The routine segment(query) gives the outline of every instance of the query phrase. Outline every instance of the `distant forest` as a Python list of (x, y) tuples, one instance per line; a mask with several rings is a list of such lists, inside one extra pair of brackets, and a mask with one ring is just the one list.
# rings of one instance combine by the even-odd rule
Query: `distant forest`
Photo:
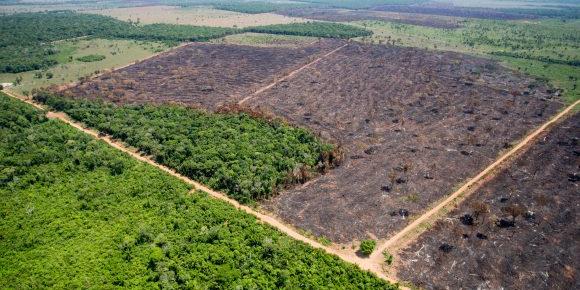
[(139, 25), (114, 19), (110, 17), (88, 14), (83, 14), (67, 11), (56, 11), (58, 12), (34, 13), (25, 13), (1, 17), (0, 26), (0, 72), (7, 73), (15, 73), (46, 68), (56, 64), (55, 56), (57, 52), (52, 42), (61, 40), (87, 36), (106, 38), (117, 38), (161, 41), (169, 43), (176, 43), (182, 41), (202, 41), (234, 33), (235, 29), (211, 27), (203, 27), (165, 24)]
[(56, 11), (37, 13), (23, 13), (0, 17), (0, 73), (16, 73), (47, 68), (57, 64), (56, 55), (58, 51), (52, 42), (85, 36), (112, 39), (128, 39), (148, 41), (159, 41), (173, 46), (180, 42), (193, 41), (205, 41), (236, 33), (253, 32), (339, 38), (347, 38), (371, 35), (370, 31), (360, 28), (344, 24), (315, 22), (265, 26), (243, 29), (167, 24), (158, 24), (140, 25), (136, 23), (122, 21), (106, 16), (78, 13), (70, 11)]

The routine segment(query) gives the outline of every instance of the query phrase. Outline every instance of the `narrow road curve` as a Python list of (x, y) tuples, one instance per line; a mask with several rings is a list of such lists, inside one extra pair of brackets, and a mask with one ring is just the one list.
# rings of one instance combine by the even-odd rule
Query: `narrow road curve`
[[(261, 213), (230, 198), (225, 194), (211, 189), (197, 182), (186, 177), (167, 167), (156, 162), (150, 158), (142, 155), (118, 141), (114, 140), (109, 136), (101, 134), (94, 130), (86, 128), (80, 123), (73, 120), (65, 113), (59, 112), (47, 111), (47, 117), (51, 119), (58, 119), (96, 139), (100, 140), (140, 161), (144, 162), (158, 168), (179, 179), (193, 186), (197, 190), (204, 191), (214, 198), (227, 202), (236, 208), (256, 217), (259, 221), (269, 225), (275, 228), (279, 231), (295, 239), (311, 246), (322, 250), (329, 254), (334, 255), (347, 262), (357, 265), (362, 269), (370, 272), (382, 279), (391, 283), (398, 283), (395, 280), (385, 275), (381, 268), (381, 264), (375, 264), (366, 259), (361, 258), (352, 252), (342, 251), (322, 245), (317, 241), (303, 235), (294, 228), (271, 216)], [(12, 97), (27, 103), (41, 110), (48, 110), (44, 106), (28, 99), (13, 92), (4, 90), (3, 92)]]
[(528, 135), (509, 151), (504, 154), (478, 174), (441, 202), (419, 217), (410, 224), (386, 241), (378, 246), (374, 253), (369, 257), (373, 262), (379, 264), (383, 263), (383, 257), (382, 252), (400, 244), (410, 242), (404, 240), (409, 234), (414, 233), (412, 236), (417, 237), (420, 232), (426, 231), (426, 227), (420, 228), (426, 223), (433, 224), (437, 219), (439, 212), (459, 198), (465, 198), (476, 191), (471, 189), (481, 185), (487, 176), (494, 173), (502, 165), (507, 162), (518, 153), (527, 147), (532, 145), (536, 138), (554, 124), (565, 117), (574, 110), (575, 107), (580, 104), (580, 100), (578, 100), (550, 119), (533, 132)]
[(238, 102), (238, 105), (241, 105), (247, 101), (253, 98), (259, 94), (273, 87), (281, 82), (286, 80), (301, 72), (303, 70), (317, 63), (323, 59), (328, 57), (337, 52), (348, 45), (347, 43), (321, 56), (310, 62), (295, 70), (267, 85), (261, 88), (249, 95), (244, 98)]

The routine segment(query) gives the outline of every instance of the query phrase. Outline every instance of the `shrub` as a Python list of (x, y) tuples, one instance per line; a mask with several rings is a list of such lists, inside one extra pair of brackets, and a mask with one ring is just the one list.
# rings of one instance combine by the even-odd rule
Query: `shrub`
[(103, 55), (94, 54), (90, 54), (92, 55), (87, 55), (80, 57), (76, 58), (76, 60), (83, 62), (95, 62), (103, 60), (107, 57)]
[(363, 240), (360, 245), (359, 250), (364, 256), (369, 256), (374, 250), (376, 246), (376, 241), (374, 240), (370, 240), (370, 239), (368, 240)]
[(385, 250), (385, 251), (382, 252), (384, 259), (384, 260), (387, 265), (391, 265), (393, 261), (394, 257), (389, 252)]

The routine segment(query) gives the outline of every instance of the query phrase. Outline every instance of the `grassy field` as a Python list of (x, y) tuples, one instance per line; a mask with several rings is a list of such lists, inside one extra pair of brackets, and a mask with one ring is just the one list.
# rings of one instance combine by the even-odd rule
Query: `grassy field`
[[(47, 87), (51, 85), (64, 84), (76, 81), (81, 77), (89, 76), (96, 72), (113, 68), (129, 64), (152, 55), (167, 48), (166, 46), (160, 43), (125, 40), (83, 39), (56, 42), (59, 52), (56, 59), (61, 63), (44, 71), (38, 70), (15, 74), (8, 73), (0, 74), (0, 82), (5, 83), (11, 83), (15, 81), (18, 76), (22, 78), (21, 84), (14, 87), (14, 90), (21, 92), (29, 91), (35, 88)], [(106, 56), (104, 60), (93, 62), (83, 62), (76, 59), (78, 58), (93, 54)], [(52, 78), (48, 78), (47, 74), (53, 74)]]
[(239, 34), (231, 35), (218, 39), (211, 40), (210, 42), (224, 44), (230, 44), (245, 45), (263, 47), (288, 47), (293, 48), (308, 44), (318, 40), (318, 38), (314, 37), (284, 35), (253, 33), (243, 33)]
[(147, 7), (137, 7), (84, 11), (88, 13), (95, 13), (113, 17), (122, 20), (127, 21), (138, 22), (144, 24), (162, 23), (187, 25), (206, 26), (229, 27), (236, 27), (240, 28), (252, 26), (295, 23), (305, 22), (307, 20), (268, 13), (254, 14), (248, 14), (230, 11), (221, 10), (205, 7), (189, 7), (159, 6), (149, 6)]
[(203, 192), (190, 192), (190, 187), (180, 180), (144, 163), (137, 161), (57, 120), (47, 120), (43, 114), (22, 103), (0, 93), (0, 227), (0, 284), (2, 288), (57, 289), (86, 288), (97, 289), (130, 288), (141, 289), (315, 289), (343, 287), (349, 289), (391, 289), (395, 287), (335, 257), (296, 241), (267, 226), (257, 222), (255, 218), (223, 202), (210, 198)]
[(442, 29), (396, 23), (373, 21), (361, 21), (355, 23), (373, 31), (373, 36), (360, 38), (360, 41), (375, 43), (392, 44), (438, 50), (453, 51), (497, 58), (508, 67), (525, 72), (531, 75), (547, 79), (554, 85), (565, 90), (564, 96), (567, 101), (572, 101), (580, 98), (579, 80), (580, 76), (580, 21), (543, 20), (539, 21), (502, 21), (480, 20), (468, 20), (463, 23), (466, 27), (459, 29)]

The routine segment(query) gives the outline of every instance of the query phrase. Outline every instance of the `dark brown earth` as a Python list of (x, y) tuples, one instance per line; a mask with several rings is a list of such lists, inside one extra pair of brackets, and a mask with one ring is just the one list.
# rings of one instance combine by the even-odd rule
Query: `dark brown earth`
[(279, 14), (294, 17), (298, 17), (319, 20), (341, 22), (368, 20), (372, 20), (389, 21), (408, 24), (426, 26), (438, 28), (457, 28), (461, 27), (459, 19), (452, 17), (413, 13), (405, 13), (381, 11), (361, 10), (327, 9), (303, 8), (301, 9), (294, 9), (277, 12)]
[(79, 97), (108, 99), (117, 103), (174, 102), (211, 109), (225, 103), (235, 102), (265, 85), (272, 82), (278, 76), (302, 66), (320, 55), (332, 50), (344, 43), (340, 41), (330, 40), (322, 40), (300, 48), (260, 47), (195, 43), (111, 73), (107, 73), (95, 79), (64, 91), (64, 94)]
[(303, 71), (295, 77), (279, 84), (250, 100), (247, 104), (283, 116), (291, 122), (308, 128), (342, 145), (347, 153), (347, 159), (342, 166), (307, 184), (283, 193), (265, 203), (266, 208), (293, 224), (320, 236), (325, 236), (336, 242), (348, 242), (369, 237), (384, 238), (406, 225), (410, 216), (422, 213), (429, 206), (449, 193), (464, 180), (474, 175), (495, 159), (498, 154), (561, 108), (561, 104), (550, 100), (545, 87), (531, 79), (513, 73), (490, 61), (454, 53), (435, 53), (408, 48), (364, 45), (352, 43), (332, 56)]
[[(580, 113), (564, 121), (545, 136), (509, 168), (503, 171), (449, 214), (447, 218), (438, 222), (409, 247), (400, 252), (399, 278), (410, 281), (418, 286), (429, 289), (503, 289), (580, 289), (580, 214), (580, 142)], [(469, 217), (473, 218), (472, 225)]]

